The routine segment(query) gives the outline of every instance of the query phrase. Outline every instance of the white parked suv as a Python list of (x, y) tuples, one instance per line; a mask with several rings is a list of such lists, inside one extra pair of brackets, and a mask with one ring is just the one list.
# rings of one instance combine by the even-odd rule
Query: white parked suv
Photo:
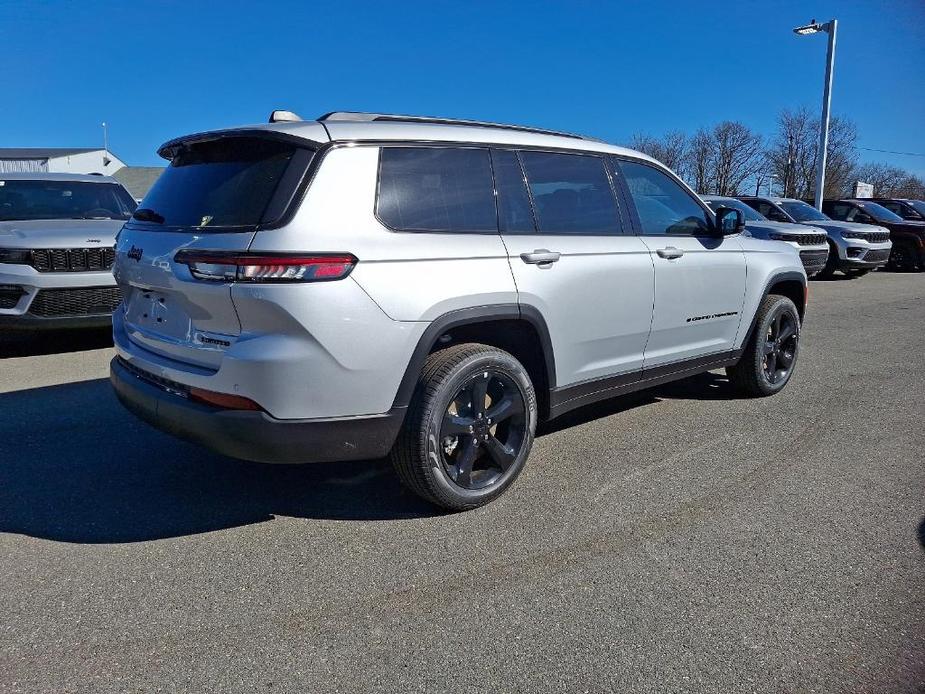
[(425, 498), (448, 509), (472, 509), (498, 496), (515, 480), (528, 458), (537, 422), (600, 400), (724, 366), (740, 392), (766, 396), (782, 390), (794, 371), (806, 298), (806, 276), (796, 249), (743, 236), (742, 212), (723, 207), (714, 213), (669, 170), (643, 154), (582, 137), (515, 126), (376, 114), (332, 113), (310, 122), (272, 117), (269, 124), (196, 134), (167, 142), (159, 151), (171, 163), (118, 236), (115, 274), (125, 298), (112, 323), (117, 356), (110, 367), (114, 389), (127, 408), (157, 427), (233, 457), (284, 464), (390, 456), (404, 484)]
[(136, 204), (126, 189), (114, 179), (105, 176), (38, 172), (22, 173), (0, 173), (0, 330), (93, 327), (109, 327), (112, 312), (120, 302), (121, 295), (111, 272), (116, 234), (135, 209)]
[(700, 196), (710, 208), (715, 210), (721, 207), (731, 207), (741, 211), (745, 219), (745, 232), (755, 238), (785, 242), (797, 249), (808, 278), (822, 271), (827, 263), (829, 252), (826, 232), (818, 228), (805, 225), (770, 221), (756, 210), (736, 198), (710, 195)]

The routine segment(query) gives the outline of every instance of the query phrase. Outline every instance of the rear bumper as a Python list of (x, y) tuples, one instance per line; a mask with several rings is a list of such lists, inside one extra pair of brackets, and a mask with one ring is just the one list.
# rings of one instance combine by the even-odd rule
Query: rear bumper
[(393, 445), (404, 418), (405, 408), (396, 408), (382, 415), (340, 418), (297, 420), (278, 420), (263, 412), (225, 410), (198, 403), (144, 378), (126, 367), (118, 356), (111, 361), (110, 379), (117, 396), (124, 406), (139, 418), (156, 428), (183, 439), (198, 443), (226, 456), (265, 463), (306, 463), (379, 458), (387, 454)]

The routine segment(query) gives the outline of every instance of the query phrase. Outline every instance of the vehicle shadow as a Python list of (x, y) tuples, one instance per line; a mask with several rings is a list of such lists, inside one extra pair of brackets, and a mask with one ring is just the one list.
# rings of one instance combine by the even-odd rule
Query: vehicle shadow
[(272, 520), (275, 515), (324, 519), (367, 520), (410, 518), (438, 515), (440, 511), (401, 487), (387, 461), (274, 466), (229, 459), (165, 435), (137, 420), (117, 402), (106, 379), (0, 394), (0, 519), (0, 532), (20, 533), (39, 538), (78, 543), (124, 543), (189, 535)]
[[(81, 543), (119, 543), (144, 541), (196, 534), (272, 520), (277, 515), (304, 518), (343, 520), (380, 520), (428, 517), (444, 513), (402, 487), (387, 460), (297, 465), (267, 465), (231, 459), (164, 434), (137, 420), (118, 403), (106, 378), (0, 394), (0, 522), (0, 531), (59, 541)], [(724, 376), (708, 373), (679, 382), (581, 408), (541, 426), (536, 435), (543, 436), (668, 398), (725, 399), (736, 397)]]
[(925, 516), (922, 520), (918, 526), (917, 533), (920, 546), (925, 552)]
[(100, 349), (112, 346), (112, 332), (110, 327), (78, 330), (62, 330), (26, 332), (11, 331), (0, 335), (0, 359), (46, 355)]
[(658, 386), (651, 391), (654, 396), (664, 399), (712, 400), (733, 400), (750, 399), (737, 392), (726, 375), (721, 373), (706, 372), (685, 379)]
[(848, 281), (858, 279), (860, 276), (852, 275), (846, 275), (841, 273), (837, 273), (832, 275), (827, 276), (815, 275), (809, 279), (813, 282), (833, 282)]

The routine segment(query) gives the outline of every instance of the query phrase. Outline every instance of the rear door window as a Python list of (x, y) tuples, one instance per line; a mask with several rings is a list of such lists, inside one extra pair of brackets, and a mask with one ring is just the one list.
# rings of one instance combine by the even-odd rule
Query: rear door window
[(606, 171), (604, 159), (593, 155), (522, 151), (520, 155), (534, 207), (537, 230), (545, 234), (621, 234), (621, 224), (615, 197)]
[(415, 232), (497, 233), (498, 227), (489, 151), (484, 148), (440, 147), (382, 147), (380, 156), (379, 187), (376, 212), (380, 221), (393, 230)]
[(513, 151), (503, 150), (492, 150), (492, 159), (495, 182), (498, 194), (498, 211), (500, 230), (506, 233), (535, 233), (536, 229), (532, 209), (524, 175), (517, 153)]
[[(311, 157), (311, 152), (287, 142), (261, 138), (225, 138), (218, 140), (179, 146), (170, 163), (133, 215), (135, 221), (166, 227), (194, 227), (206, 229), (249, 228), (270, 220), (264, 217), (269, 208), (282, 213), (274, 198), (278, 192), (289, 199), (300, 181)], [(283, 192), (282, 186), (292, 189)], [(300, 170), (293, 173), (291, 166)]]

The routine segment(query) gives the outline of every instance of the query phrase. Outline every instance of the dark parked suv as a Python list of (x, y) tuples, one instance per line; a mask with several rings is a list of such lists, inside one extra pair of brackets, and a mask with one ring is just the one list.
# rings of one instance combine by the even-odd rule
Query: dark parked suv
[(880, 226), (889, 229), (892, 246), (889, 263), (891, 268), (901, 270), (925, 270), (925, 222), (907, 220), (878, 203), (867, 199), (826, 200), (823, 204), (823, 212), (833, 219)]
[(884, 207), (908, 221), (925, 221), (925, 201), (912, 199), (898, 198), (871, 198), (871, 200)]

